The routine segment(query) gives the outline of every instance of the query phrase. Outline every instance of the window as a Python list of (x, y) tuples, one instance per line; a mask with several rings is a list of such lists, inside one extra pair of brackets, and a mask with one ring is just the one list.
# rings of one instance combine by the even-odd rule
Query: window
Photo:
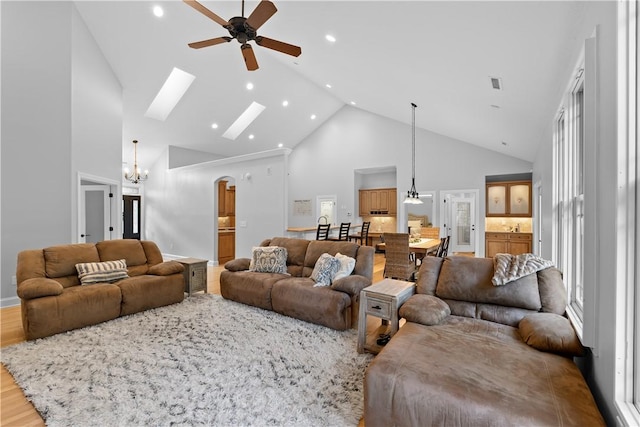
[[(595, 76), (590, 65), (595, 55), (595, 39), (586, 39), (585, 49), (575, 69), (575, 73), (568, 86), (554, 124), (553, 171), (553, 213), (554, 217), (553, 226), (554, 245), (552, 254), (553, 260), (558, 267), (562, 271), (569, 301), (567, 312), (583, 344), (590, 347), (595, 346), (593, 330), (585, 336), (584, 325), (585, 312), (595, 313), (595, 308), (586, 308), (585, 303), (588, 287), (596, 284), (586, 284), (585, 277), (595, 276), (592, 265), (585, 261), (585, 190), (587, 183), (585, 178), (586, 164), (586, 153), (589, 148), (594, 154), (596, 134), (595, 127), (596, 118), (594, 114), (586, 114), (596, 110), (588, 107), (594, 104), (595, 79), (589, 75)], [(590, 179), (595, 182), (595, 168), (592, 167)], [(595, 186), (589, 194), (593, 194), (592, 204), (595, 199)], [(596, 218), (588, 218), (594, 223)]]
[(617, 245), (616, 250), (618, 258), (616, 274), (617, 278), (616, 299), (616, 353), (615, 402), (618, 413), (617, 424), (629, 426), (640, 425), (640, 271), (640, 191), (637, 185), (640, 180), (638, 161), (640, 150), (638, 143), (638, 72), (640, 68), (638, 50), (638, 41), (640, 37), (638, 27), (638, 3), (633, 1), (618, 3), (619, 24), (618, 51), (618, 176)]

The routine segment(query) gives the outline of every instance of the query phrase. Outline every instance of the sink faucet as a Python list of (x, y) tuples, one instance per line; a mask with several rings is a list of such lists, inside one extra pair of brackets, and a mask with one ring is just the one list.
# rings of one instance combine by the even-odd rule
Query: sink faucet
[(324, 219), (324, 224), (328, 224), (328, 217), (327, 215), (323, 215), (318, 218), (318, 223), (320, 223), (320, 220), (323, 219)]

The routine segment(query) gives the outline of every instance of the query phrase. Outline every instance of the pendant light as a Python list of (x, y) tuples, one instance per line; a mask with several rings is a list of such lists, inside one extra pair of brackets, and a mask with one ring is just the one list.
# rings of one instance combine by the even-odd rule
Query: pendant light
[(140, 183), (144, 181), (148, 178), (149, 171), (145, 170), (143, 174), (141, 170), (138, 166), (137, 157), (137, 145), (138, 141), (133, 139), (134, 149), (134, 162), (133, 171), (129, 171), (127, 167), (124, 172), (124, 178), (128, 181), (134, 184)]
[(419, 195), (415, 187), (415, 109), (417, 108), (417, 104), (411, 103), (412, 109), (412, 182), (410, 190), (407, 192), (407, 196), (403, 203), (406, 204), (422, 204), (423, 202), (419, 197)]

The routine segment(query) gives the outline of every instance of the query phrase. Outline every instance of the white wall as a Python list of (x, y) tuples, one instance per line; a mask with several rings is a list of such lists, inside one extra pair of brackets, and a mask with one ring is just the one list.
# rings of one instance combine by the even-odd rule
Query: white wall
[[(354, 170), (383, 167), (396, 167), (396, 181), (391, 186), (397, 187), (399, 202), (398, 229), (406, 229), (403, 200), (411, 184), (411, 126), (346, 105), (317, 130), (294, 149), (290, 157), (288, 213), (289, 217), (288, 226), (305, 227), (314, 227), (317, 221), (315, 202), (316, 195), (337, 194), (338, 222), (345, 221), (357, 223), (357, 189)], [(480, 194), (484, 195), (485, 175), (531, 172), (531, 163), (479, 147), (422, 129), (416, 129), (416, 186), (418, 190), (437, 190), (478, 189)], [(297, 199), (312, 199), (314, 216), (293, 216), (293, 201)], [(484, 196), (479, 201), (481, 222), (480, 233), (484, 231)], [(407, 114), (411, 113), (408, 103)]]
[[(587, 183), (594, 173), (597, 180), (596, 189), (586, 187), (585, 202), (597, 207), (585, 214), (597, 219), (594, 227), (585, 227), (585, 242), (597, 242), (596, 288), (596, 345), (592, 354), (580, 363), (593, 393), (608, 424), (613, 426), (615, 413), (614, 400), (615, 357), (614, 353), (616, 336), (615, 313), (616, 254), (615, 256), (617, 172), (616, 131), (616, 39), (617, 35), (616, 12), (616, 2), (590, 2), (586, 10), (585, 18), (575, 30), (576, 38), (571, 65), (575, 64), (586, 38), (590, 38), (598, 25), (597, 62), (598, 89), (596, 99), (598, 115), (597, 130), (597, 165), (595, 169), (586, 168)], [(534, 165), (533, 180), (542, 182), (543, 200), (543, 239), (542, 256), (550, 259), (552, 248), (552, 168), (553, 112), (550, 113), (548, 126), (543, 135), (542, 144)], [(558, 107), (573, 70), (567, 70), (566, 76), (559, 76)]]
[(251, 248), (267, 238), (285, 235), (286, 166), (289, 150), (281, 149), (258, 154), (220, 160), (169, 170), (167, 166), (170, 162), (168, 150), (163, 154), (150, 170), (150, 178), (144, 183), (145, 228), (145, 238), (154, 241), (159, 247), (162, 253), (168, 256), (201, 258), (217, 263), (217, 243), (215, 239), (217, 227), (217, 181), (224, 177), (232, 177), (236, 182), (236, 257), (248, 257), (251, 253)]
[(75, 185), (78, 170), (105, 177), (119, 177), (120, 166), (121, 125), (119, 99), (121, 91), (109, 67), (78, 17), (72, 2), (1, 2), (2, 62), (2, 157), (1, 183), (2, 205), (1, 243), (2, 247), (1, 292), (1, 306), (18, 303), (15, 286), (10, 283), (15, 272), (17, 253), (22, 250), (70, 242), (76, 228), (76, 196)]

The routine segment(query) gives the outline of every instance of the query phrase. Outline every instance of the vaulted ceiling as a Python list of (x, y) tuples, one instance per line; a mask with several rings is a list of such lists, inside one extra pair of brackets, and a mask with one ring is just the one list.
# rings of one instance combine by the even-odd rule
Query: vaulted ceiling
[[(225, 29), (181, 1), (77, 1), (76, 6), (123, 87), (124, 111), (123, 138), (123, 159), (130, 159), (133, 139), (139, 140), (140, 163), (154, 161), (168, 144), (228, 157), (276, 148), (279, 143), (291, 149), (346, 104), (405, 123), (411, 123), (411, 102), (417, 103), (416, 126), (532, 162), (544, 130), (552, 118), (576, 54), (575, 28), (589, 2), (523, 1), (304, 1), (274, 0), (278, 11), (257, 31), (261, 35), (300, 46), (303, 53), (297, 58), (252, 44), (260, 69), (247, 72), (237, 41), (196, 50), (188, 47), (187, 43), (228, 35)], [(175, 66), (195, 76), (194, 82), (165, 121), (145, 117), (146, 110)], [(221, 135), (254, 100), (267, 108), (235, 141)], [(241, 0), (200, 2), (223, 19), (241, 15)], [(493, 90), (490, 77), (501, 78), (502, 90)], [(259, 3), (251, 1), (244, 6), (247, 17)], [(153, 7), (162, 6), (163, 17), (154, 16)], [(335, 43), (325, 39), (327, 33), (335, 37)]]

